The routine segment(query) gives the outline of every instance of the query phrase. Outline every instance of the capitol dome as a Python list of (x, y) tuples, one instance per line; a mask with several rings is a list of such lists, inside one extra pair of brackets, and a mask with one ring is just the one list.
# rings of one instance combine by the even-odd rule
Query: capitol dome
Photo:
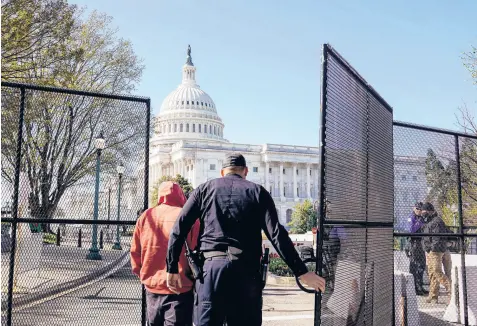
[(161, 106), (159, 114), (155, 122), (155, 130), (156, 132), (155, 143), (173, 143), (182, 140), (202, 140), (222, 142), (227, 142), (223, 137), (223, 131), (224, 125), (216, 110), (215, 104), (210, 96), (200, 88), (195, 79), (196, 69), (192, 61), (190, 45), (189, 45), (187, 60), (185, 64), (182, 68), (182, 83), (172, 92), (165, 98)]

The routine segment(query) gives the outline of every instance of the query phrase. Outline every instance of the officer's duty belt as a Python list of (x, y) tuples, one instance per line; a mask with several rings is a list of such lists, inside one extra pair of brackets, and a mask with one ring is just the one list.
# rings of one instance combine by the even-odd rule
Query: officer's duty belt
[(203, 255), (205, 259), (216, 257), (227, 257), (231, 260), (237, 260), (241, 257), (242, 250), (234, 247), (227, 247), (229, 248), (225, 251), (219, 251), (215, 250), (209, 251), (205, 251), (204, 250)]

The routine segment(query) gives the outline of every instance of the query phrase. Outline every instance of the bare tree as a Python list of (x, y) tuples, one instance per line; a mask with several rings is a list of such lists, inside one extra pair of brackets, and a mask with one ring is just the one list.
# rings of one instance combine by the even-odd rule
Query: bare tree
[[(22, 145), (21, 170), (27, 174), (30, 188), (28, 202), (32, 216), (40, 218), (52, 218), (60, 200), (67, 189), (79, 181), (92, 176), (95, 169), (94, 140), (102, 130), (108, 143), (102, 154), (102, 171), (112, 169), (119, 159), (127, 163), (137, 156), (143, 146), (146, 135), (145, 123), (146, 119), (145, 106), (140, 103), (82, 96), (32, 91), (27, 91), (24, 123), (24, 137)], [(44, 84), (77, 89), (117, 94), (132, 92), (139, 81), (144, 67), (134, 52), (130, 43), (116, 37), (117, 30), (109, 28), (111, 17), (93, 12), (87, 20), (76, 18), (73, 28), (62, 48), (68, 55), (46, 67), (35, 62), (37, 56), (29, 57), (33, 61), (30, 66), (36, 68), (23, 71), (18, 79), (35, 80)], [(2, 93), (2, 178), (8, 182), (13, 182), (14, 163), (17, 155), (16, 144), (18, 102), (18, 94), (4, 89)]]

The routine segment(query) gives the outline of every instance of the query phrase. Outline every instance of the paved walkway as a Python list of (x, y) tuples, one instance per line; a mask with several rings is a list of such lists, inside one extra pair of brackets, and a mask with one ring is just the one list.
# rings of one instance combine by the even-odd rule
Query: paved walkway
[[(19, 326), (42, 325), (54, 326), (67, 325), (77, 326), (82, 325), (97, 325), (140, 326), (141, 298), (140, 282), (132, 273), (129, 264), (125, 266), (112, 275), (91, 285), (50, 301), (26, 308), (14, 313), (14, 324)], [(297, 287), (269, 286), (264, 289), (263, 326), (302, 326), (313, 325), (314, 311), (314, 295), (302, 292)], [(445, 326), (450, 324), (440, 321), (426, 313), (421, 313), (421, 325)], [(441, 307), (428, 307), (428, 309)]]
[[(123, 241), (123, 250), (119, 251), (111, 249), (111, 244), (105, 244), (105, 248), (101, 250), (102, 260), (98, 261), (87, 260), (86, 257), (89, 251), (87, 245), (80, 248), (70, 245), (63, 244), (59, 247), (55, 245), (42, 245), (39, 267), (16, 275), (16, 279), (14, 291), (14, 303), (19, 300), (23, 301), (29, 297), (37, 296), (39, 292), (46, 295), (57, 287), (67, 284), (74, 284), (75, 280), (90, 276), (94, 277), (97, 273), (106, 267), (120, 260), (130, 248), (128, 247), (129, 239)], [(6, 303), (8, 283), (10, 253), (2, 253), (1, 268), (2, 266), (2, 306)], [(20, 260), (15, 264), (23, 264)]]

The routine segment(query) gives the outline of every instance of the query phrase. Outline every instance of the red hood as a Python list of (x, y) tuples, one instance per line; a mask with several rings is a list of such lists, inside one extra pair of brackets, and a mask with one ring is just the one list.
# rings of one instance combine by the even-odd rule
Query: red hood
[(171, 206), (179, 207), (183, 207), (186, 202), (186, 198), (182, 190), (178, 184), (171, 181), (167, 181), (160, 184), (158, 191), (158, 205), (165, 204)]

